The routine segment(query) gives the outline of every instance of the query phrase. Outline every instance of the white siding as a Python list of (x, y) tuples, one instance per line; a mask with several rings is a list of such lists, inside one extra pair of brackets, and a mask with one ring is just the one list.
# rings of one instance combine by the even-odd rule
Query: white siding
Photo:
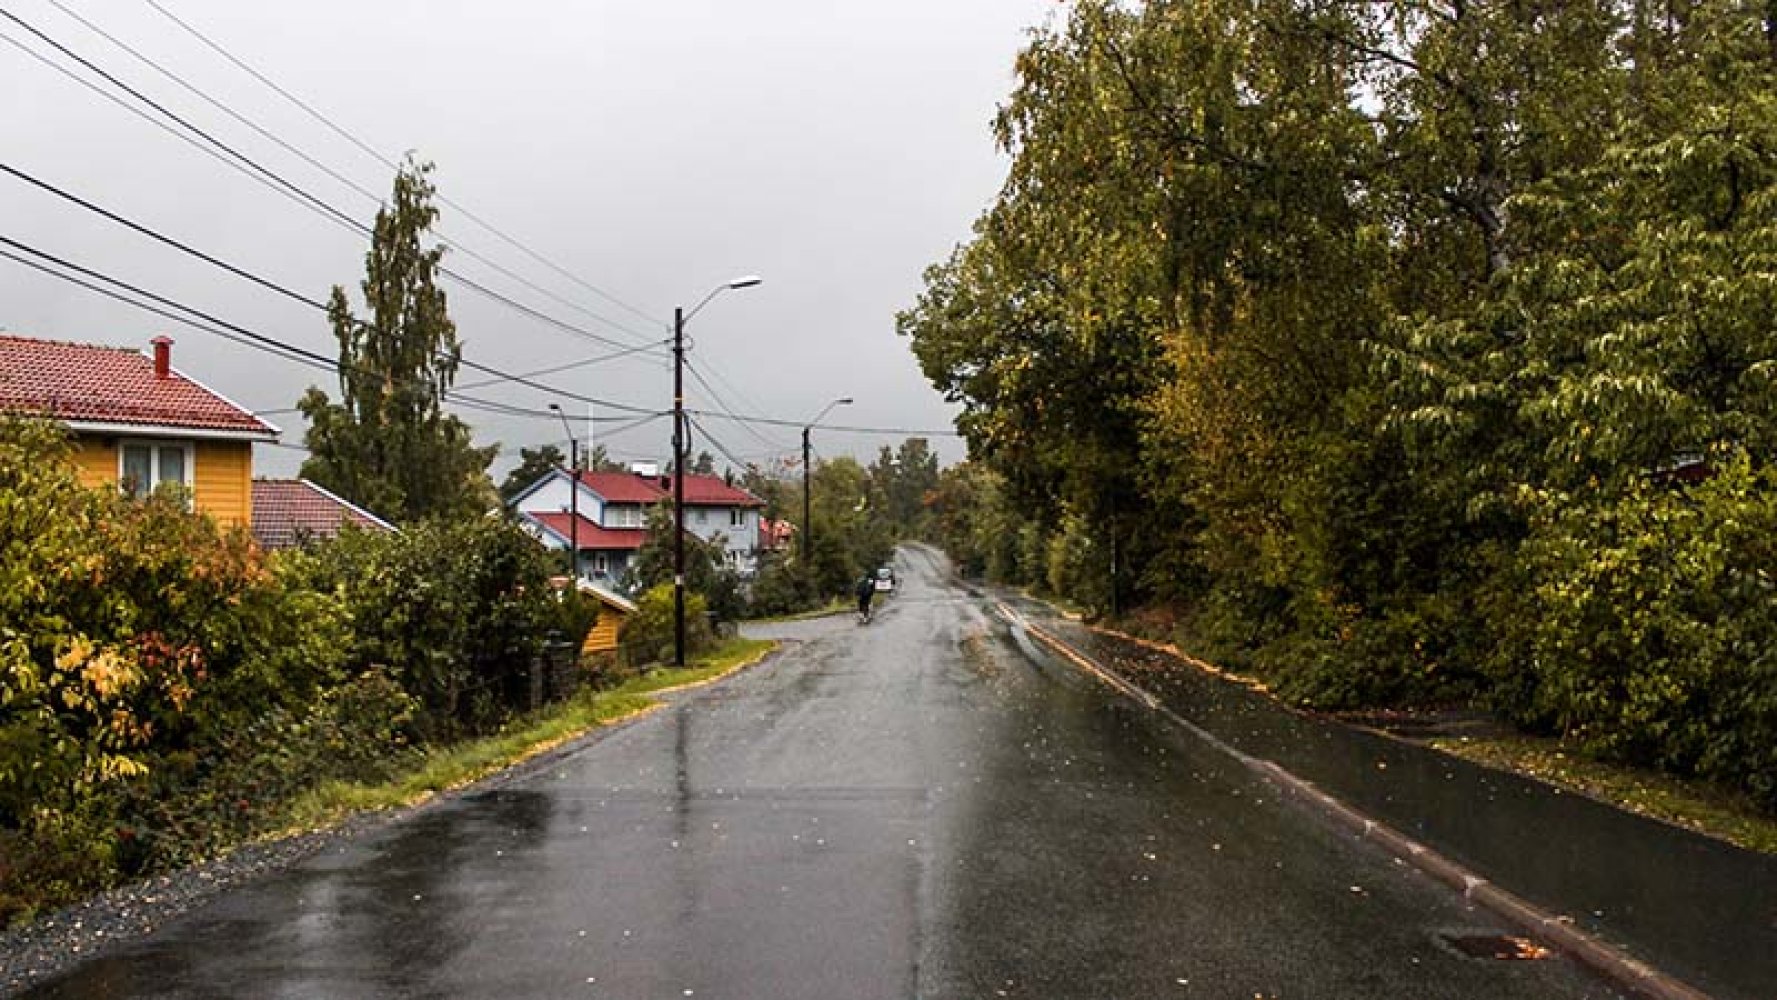
[[(550, 513), (571, 511), (572, 499), (568, 477), (557, 474), (519, 502), (519, 510), (528, 513)], [(602, 506), (598, 496), (582, 485), (579, 489), (579, 511), (582, 516), (602, 525)]]

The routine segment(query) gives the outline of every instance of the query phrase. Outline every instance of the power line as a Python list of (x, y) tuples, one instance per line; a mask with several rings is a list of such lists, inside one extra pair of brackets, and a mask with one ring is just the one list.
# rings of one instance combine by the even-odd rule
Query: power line
[(689, 420), (692, 426), (702, 433), (705, 440), (715, 447), (719, 453), (725, 457), (736, 471), (744, 471), (749, 467), (749, 463), (739, 458), (700, 423), (695, 420)]
[[(524, 373), (521, 377), (532, 378), (583, 368), (632, 356), (656, 345), (645, 345), (630, 349), (565, 363)], [(480, 382), (466, 383), (460, 388), (473, 389), (501, 383), (507, 379), (491, 379)], [(619, 420), (628, 418), (615, 418), (593, 417), (592, 421)], [(669, 341), (662, 340), (663, 345)]]
[(800, 429), (804, 427), (838, 433), (916, 437), (963, 437), (961, 433), (953, 429), (944, 430), (862, 426), (821, 423), (810, 424), (806, 422), (752, 415), (733, 414), (703, 410), (687, 409), (686, 414), (738, 423), (750, 423), (766, 426), (793, 428)]
[[(297, 303), (327, 314), (329, 310), (327, 304), (198, 249), (19, 170), (0, 161), (0, 171), (29, 183), (116, 223), (271, 291)], [(653, 413), (650, 409), (579, 394), (462, 358), (459, 354), (449, 358), (463, 366), (496, 377), (491, 383), (512, 382), (556, 396), (631, 413)], [(360, 322), (360, 326), (375, 332), (375, 326)]]
[[(765, 409), (733, 382), (724, 376), (720, 368), (712, 366), (707, 373), (719, 385), (732, 395), (740, 404), (753, 411), (757, 412)], [(736, 408), (730, 406), (726, 408), (732, 410)]]
[[(274, 144), (375, 204), (383, 205), (383, 198), (242, 114), (91, 21), (59, 0), (47, 0), (58, 10), (154, 71)], [(644, 336), (626, 325), (585, 307), (525, 278), (470, 248), (454, 242), (440, 231), (437, 235), (441, 242), (562, 305), (616, 329)], [(390, 163), (391, 169), (399, 170), (400, 166)]]
[[(687, 358), (685, 364), (686, 369), (691, 373), (694, 379), (709, 395), (712, 403), (721, 411), (733, 418), (733, 408), (726, 403), (697, 367)], [(771, 439), (749, 424), (741, 423), (740, 426), (750, 435), (770, 449), (788, 450), (782, 443)]]
[[(155, 0), (144, 0), (148, 5), (211, 50), (295, 106), (364, 153), (390, 169), (399, 169), (395, 162), (312, 106), (247, 63), (220, 44), (168, 10)], [(656, 326), (665, 326), (664, 321), (633, 306), (605, 290), (555, 263), (460, 204), (440, 195), (439, 200), (479, 226), (532, 259), (605, 300)]]
[[(358, 235), (374, 237), (373, 230), (353, 217), (205, 131), (6, 9), (0, 7), (0, 16), (14, 23), (67, 57), (226, 155), (216, 157), (238, 171)], [(557, 329), (615, 347), (635, 346), (596, 333), (533, 308), (464, 275), (452, 268), (439, 263), (438, 269), (441, 274), (489, 299)], [(464, 248), (455, 248), (516, 280), (551, 295), (548, 291)], [(44, 63), (50, 61), (9, 36), (0, 36)], [(146, 115), (141, 115), (165, 130), (190, 140), (186, 135)], [(82, 80), (62, 67), (56, 67), (92, 89), (97, 89), (88, 81)], [(627, 328), (600, 317), (607, 324), (629, 332)]]
[[(326, 371), (338, 371), (334, 363), (314, 353), (221, 321), (214, 325), (132, 297), (114, 289), (109, 289), (0, 248), (0, 256), (58, 279), (188, 327), (288, 360)], [(207, 314), (137, 288), (132, 285), (66, 262), (0, 235), (0, 242), (39, 256), (147, 298), (166, 302), (174, 309), (181, 309), (201, 318)], [(444, 398), (457, 405), (495, 414), (553, 420), (558, 416), (554, 411), (534, 410), (462, 395), (446, 390)], [(262, 411), (267, 415), (300, 410)]]

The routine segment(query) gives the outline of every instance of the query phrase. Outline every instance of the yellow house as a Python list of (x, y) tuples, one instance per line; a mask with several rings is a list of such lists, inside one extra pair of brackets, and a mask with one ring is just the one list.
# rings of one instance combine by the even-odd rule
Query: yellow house
[(166, 483), (189, 489), (194, 507), (227, 525), (250, 526), (252, 515), (252, 443), (276, 441), (278, 429), (211, 389), (171, 368), (172, 339), (155, 337), (150, 354), (130, 349), (40, 340), (0, 333), (0, 411), (45, 417), (59, 421), (73, 433), (81, 480), (90, 487), (114, 484), (132, 494), (142, 494)]

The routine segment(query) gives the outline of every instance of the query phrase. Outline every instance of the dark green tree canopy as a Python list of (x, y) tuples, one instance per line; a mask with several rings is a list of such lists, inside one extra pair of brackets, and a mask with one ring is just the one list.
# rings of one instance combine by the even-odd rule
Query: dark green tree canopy
[(333, 402), (321, 389), (312, 387), (298, 403), (309, 424), (303, 476), (398, 523), (434, 516), (467, 516), (484, 512), (497, 501), (486, 471), (498, 447), (474, 447), (470, 427), (442, 407), (459, 365), (460, 347), (437, 272), (445, 248), (423, 243), (437, 217), (429, 165), (409, 160), (396, 176), (392, 202), (378, 212), (360, 291), (368, 308), (368, 319), (355, 316), (343, 287), (334, 286), (328, 312), (340, 350), (339, 375), (340, 402)]
[[(1570, 2), (1245, 0), (1078, 0), (1021, 52), (994, 134), (1012, 161), (1007, 182), (965, 243), (927, 272), (924, 291), (898, 321), (933, 386), (959, 406), (972, 461), (930, 488), (932, 525), (968, 568), (1061, 593), (1099, 612), (1141, 602), (1187, 646), (1266, 675), (1288, 696), (1326, 704), (1474, 700), (1628, 758), (1723, 776), (1776, 803), (1777, 758), (1743, 752), (1777, 727), (1771, 659), (1745, 638), (1777, 627), (1769, 547), (1734, 541), (1770, 516), (1777, 393), (1777, 5), (1729, 0), (1574, 0)], [(1686, 714), (1722, 725), (1721, 739), (1701, 736)]]

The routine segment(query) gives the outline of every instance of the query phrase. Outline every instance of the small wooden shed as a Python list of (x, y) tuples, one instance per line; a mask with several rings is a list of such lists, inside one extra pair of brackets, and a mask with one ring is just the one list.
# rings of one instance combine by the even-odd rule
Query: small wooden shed
[(622, 595), (597, 584), (583, 579), (578, 583), (581, 593), (595, 597), (599, 602), (599, 613), (597, 623), (587, 636), (583, 646), (583, 653), (614, 652), (618, 646), (618, 636), (626, 619), (636, 611), (636, 605)]

